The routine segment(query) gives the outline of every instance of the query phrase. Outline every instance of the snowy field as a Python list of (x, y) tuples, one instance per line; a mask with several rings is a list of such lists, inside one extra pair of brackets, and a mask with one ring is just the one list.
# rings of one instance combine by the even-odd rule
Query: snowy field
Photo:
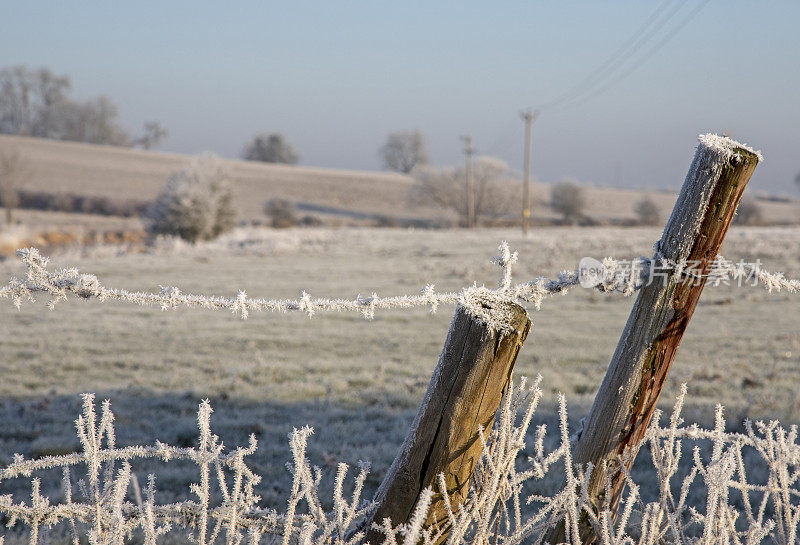
[[(26, 304), (17, 312), (8, 300), (0, 300), (0, 367), (0, 466), (7, 464), (18, 451), (27, 457), (70, 452), (79, 448), (73, 423), (80, 410), (80, 392), (95, 392), (99, 399), (110, 398), (117, 418), (117, 445), (164, 443), (187, 446), (197, 440), (195, 415), (200, 399), (209, 398), (214, 409), (213, 428), (227, 446), (243, 445), (252, 432), (261, 443), (252, 468), (264, 478), (258, 491), (267, 507), (282, 505), (286, 498), (287, 432), (306, 423), (315, 427), (309, 457), (332, 477), (338, 462), (373, 462), (365, 493), (369, 497), (381, 480), (407, 430), (441, 350), (454, 309), (443, 305), (433, 316), (427, 309), (379, 311), (371, 322), (356, 314), (252, 314), (246, 322), (229, 313), (192, 309), (170, 311), (71, 299), (49, 311), (42, 301)], [(502, 239), (521, 255), (514, 279), (519, 282), (576, 268), (581, 257), (628, 259), (651, 254), (660, 229), (551, 229), (523, 238), (515, 231), (290, 230), (286, 231), (239, 230), (217, 241), (193, 247), (166, 241), (146, 253), (129, 254), (116, 247), (66, 250), (51, 257), (54, 267), (74, 267), (97, 275), (105, 286), (158, 292), (159, 285), (177, 286), (184, 292), (235, 296), (239, 289), (254, 297), (297, 299), (303, 290), (316, 297), (417, 294), (429, 282), (439, 290), (457, 290), (474, 282), (495, 287), (499, 271), (490, 261)], [(711, 421), (715, 403), (722, 403), (730, 420), (777, 418), (788, 424), (800, 422), (800, 308), (797, 295), (767, 293), (762, 287), (707, 286), (685, 337), (660, 401), (668, 409), (683, 382), (688, 384), (687, 420)], [(554, 423), (555, 395), (565, 392), (574, 421), (586, 415), (634, 300), (577, 288), (565, 296), (547, 299), (539, 312), (529, 308), (534, 326), (516, 365), (516, 376), (543, 374), (544, 407), (537, 412), (537, 422)], [(800, 228), (733, 228), (721, 253), (730, 260), (761, 261), (763, 268), (800, 278)], [(195, 473), (179, 464), (144, 466), (135, 469), (142, 477), (157, 466), (160, 500), (183, 497)], [(24, 271), (14, 259), (0, 262), (2, 283)], [(0, 493), (23, 493), (28, 481), (0, 483)], [(52, 490), (56, 476), (42, 485)]]

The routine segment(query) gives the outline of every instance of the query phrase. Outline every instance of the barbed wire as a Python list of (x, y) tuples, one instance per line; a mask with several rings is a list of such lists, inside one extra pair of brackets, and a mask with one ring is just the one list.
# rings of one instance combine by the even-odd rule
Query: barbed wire
[[(745, 423), (746, 434), (727, 433), (719, 408), (714, 430), (679, 426), (684, 389), (667, 428), (660, 428), (657, 414), (644, 440), (649, 441), (659, 482), (659, 501), (645, 505), (632, 478), (625, 474), (630, 490), (617, 523), (608, 512), (594, 513), (585, 494), (591, 467), (576, 471), (571, 464), (565, 400), (560, 398), (561, 443), (555, 451), (543, 452), (544, 426), (537, 429), (530, 469), (517, 472), (515, 459), (525, 443), (526, 432), (540, 395), (538, 379), (532, 388), (510, 386), (496, 428), (480, 436), (484, 448), (470, 496), (458, 511), (450, 509), (451, 543), (485, 543), (488, 530), (503, 523), (506, 545), (542, 540), (547, 528), (563, 519), (571, 531), (569, 542), (578, 542), (577, 521), (586, 512), (604, 544), (631, 544), (626, 528), (634, 505), (641, 505), (642, 525), (649, 533), (642, 543), (660, 543), (668, 533), (676, 543), (687, 543), (685, 530), (693, 526), (705, 536), (699, 543), (712, 543), (714, 535), (725, 535), (733, 542), (756, 543), (770, 534), (781, 544), (796, 543), (800, 521), (797, 428), (783, 429), (776, 423)], [(213, 543), (226, 534), (228, 544), (236, 545), (246, 536), (256, 545), (266, 533), (289, 543), (346, 545), (360, 541), (364, 534), (348, 534), (372, 506), (359, 498), (368, 472), (365, 465), (356, 476), (351, 499), (341, 493), (348, 466), (339, 464), (332, 511), (325, 511), (319, 498), (320, 471), (310, 466), (305, 454), (311, 428), (301, 428), (290, 435), (292, 481), (286, 511), (259, 508), (255, 488), (261, 479), (243, 461), (257, 450), (253, 435), (248, 446), (225, 453), (221, 442), (210, 430), (211, 405), (204, 401), (198, 410), (199, 446), (184, 448), (166, 445), (115, 447), (114, 418), (107, 401), (98, 420), (91, 395), (87, 395), (76, 427), (83, 452), (30, 460), (18, 456), (0, 471), (0, 482), (21, 477), (30, 478), (31, 492), (29, 502), (15, 501), (11, 495), (0, 496), (0, 512), (10, 527), (18, 523), (29, 528), (31, 543), (38, 543), (40, 529), (67, 522), (73, 530), (83, 524), (91, 543), (123, 545), (125, 536), (140, 530), (147, 545), (152, 545), (173, 527), (194, 529), (193, 541), (201, 545)], [(532, 302), (538, 309), (543, 299), (578, 285), (629, 295), (660, 276), (718, 284), (731, 280), (751, 280), (771, 291), (800, 292), (800, 281), (760, 270), (760, 263), (731, 262), (719, 257), (712, 265), (670, 261), (660, 256), (623, 261), (607, 258), (594, 270), (565, 271), (555, 279), (541, 278), (515, 285), (512, 271), (519, 258), (504, 241), (493, 261), (502, 272), (496, 289), (474, 286), (457, 293), (437, 293), (431, 284), (419, 296), (359, 297), (353, 300), (312, 298), (305, 292), (299, 301), (250, 299), (242, 292), (235, 298), (183, 294), (176, 288), (163, 287), (160, 293), (134, 292), (104, 287), (95, 276), (72, 269), (47, 270), (48, 259), (33, 248), (17, 251), (26, 268), (25, 277), (0, 288), (0, 296), (11, 298), (17, 307), (39, 293), (50, 294), (49, 308), (70, 294), (87, 299), (114, 300), (171, 309), (181, 306), (229, 310), (246, 319), (250, 311), (301, 311), (310, 316), (322, 311), (356, 311), (371, 319), (377, 309), (429, 306), (433, 312), (442, 303), (459, 303), (501, 329), (504, 316), (485, 310), (483, 303)], [(189, 489), (197, 498), (163, 505), (155, 502), (155, 478), (149, 477), (143, 500), (130, 462), (141, 459), (184, 460), (198, 466), (200, 480)], [(552, 465), (563, 460), (568, 486), (551, 496), (530, 495), (527, 504), (538, 504), (531, 517), (521, 517), (522, 484), (530, 478), (541, 479)], [(435, 543), (437, 529), (422, 528), (433, 491), (423, 492), (411, 524), (398, 529), (385, 522), (386, 544), (395, 545), (400, 534), (409, 542)], [(673, 497), (669, 480), (677, 478), (681, 439), (713, 442), (712, 458), (704, 461), (695, 447), (691, 472), (682, 482), (680, 497)], [(56, 503), (42, 494), (34, 472), (61, 468), (64, 501)], [(766, 482), (746, 480), (742, 451), (745, 446), (755, 451), (771, 476)], [(711, 498), (704, 514), (686, 503), (686, 492), (700, 474)], [(84, 501), (73, 502), (71, 468), (86, 467), (86, 478), (78, 482)], [(726, 499), (735, 492), (741, 495), (745, 509), (737, 508)], [(741, 534), (732, 522), (740, 515), (750, 530)], [(212, 506), (213, 484), (222, 499)], [(756, 495), (762, 496), (757, 509), (750, 507)], [(775, 518), (766, 516), (768, 502)]]
[(313, 297), (304, 290), (299, 300), (251, 298), (242, 289), (233, 297), (183, 293), (178, 287), (162, 286), (159, 292), (146, 292), (104, 287), (95, 275), (81, 272), (75, 268), (48, 270), (49, 259), (34, 248), (17, 249), (17, 255), (26, 267), (24, 278), (12, 278), (0, 291), (0, 297), (10, 298), (16, 307), (20, 308), (24, 300), (35, 301), (35, 294), (43, 293), (51, 295), (48, 305), (51, 310), (60, 300), (67, 300), (70, 293), (85, 299), (112, 300), (144, 306), (159, 306), (163, 311), (183, 307), (230, 311), (245, 319), (253, 312), (302, 312), (310, 317), (322, 312), (358, 312), (366, 319), (373, 319), (377, 310), (429, 307), (433, 314), (441, 304), (460, 304), (494, 327), (503, 328), (503, 318), (486, 309), (486, 303), (519, 302), (530, 303), (537, 311), (548, 296), (564, 294), (577, 285), (593, 288), (605, 293), (618, 293), (629, 296), (658, 277), (676, 276), (695, 281), (703, 277), (713, 284), (747, 280), (765, 287), (769, 292), (785, 290), (790, 293), (800, 293), (800, 280), (787, 278), (783, 273), (771, 273), (761, 269), (760, 263), (731, 262), (721, 257), (716, 259), (707, 273), (703, 271), (700, 263), (672, 262), (659, 255), (652, 258), (639, 257), (632, 260), (619, 260), (609, 257), (596, 262), (597, 269), (588, 274), (586, 270), (563, 271), (554, 280), (543, 276), (524, 283), (513, 283), (513, 267), (518, 261), (518, 253), (511, 251), (505, 240), (499, 245), (500, 254), (491, 261), (502, 270), (497, 289), (474, 285), (457, 292), (437, 292), (433, 284), (426, 285), (419, 295), (380, 296), (376, 293), (351, 299)]

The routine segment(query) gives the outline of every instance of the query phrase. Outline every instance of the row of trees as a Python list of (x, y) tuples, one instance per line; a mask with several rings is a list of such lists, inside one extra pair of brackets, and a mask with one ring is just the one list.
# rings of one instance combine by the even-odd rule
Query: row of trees
[[(466, 175), (463, 167), (442, 169), (429, 166), (430, 158), (423, 134), (418, 130), (391, 132), (377, 152), (385, 169), (412, 175), (418, 182), (412, 190), (411, 199), (416, 204), (431, 204), (466, 215), (467, 203), (465, 184)], [(511, 171), (506, 163), (498, 159), (487, 157), (479, 157), (474, 164), (475, 201), (474, 205), (476, 217), (492, 220), (515, 214), (520, 197), (518, 184), (512, 184)], [(298, 158), (297, 153), (280, 133), (257, 135), (243, 150), (242, 155), (244, 159), (276, 163), (296, 164)], [(560, 215), (565, 223), (574, 223), (587, 220), (584, 213), (585, 203), (584, 191), (576, 181), (564, 180), (552, 187), (550, 207)], [(661, 210), (650, 197), (645, 197), (633, 206), (637, 224), (654, 226), (663, 223)], [(751, 198), (746, 198), (739, 206), (735, 220), (737, 224), (750, 225), (758, 224), (763, 220), (760, 206)], [(800, 172), (794, 180), (800, 190)]]
[(147, 149), (157, 146), (168, 133), (156, 120), (145, 123), (142, 136), (134, 137), (121, 127), (118, 117), (118, 108), (111, 99), (103, 95), (83, 101), (70, 97), (71, 81), (68, 76), (55, 74), (47, 68), (33, 70), (23, 66), (0, 68), (0, 134), (6, 134), (119, 146), (138, 146)]
[[(383, 163), (384, 168), (406, 174), (411, 173), (415, 167), (428, 164), (430, 160), (423, 134), (419, 130), (394, 132), (389, 134), (386, 143), (379, 149), (378, 153)], [(279, 133), (263, 133), (255, 135), (244, 147), (241, 153), (242, 159), (271, 163), (294, 164), (298, 163), (299, 157), (293, 146)]]
[[(199, 156), (169, 177), (163, 191), (151, 205), (144, 202), (117, 202), (107, 198), (25, 191), (17, 188), (28, 173), (18, 154), (0, 150), (0, 205), (6, 209), (6, 221), (11, 224), (13, 209), (19, 205), (28, 208), (130, 216), (144, 213), (149, 221), (149, 230), (155, 234), (175, 235), (190, 241), (212, 239), (235, 226), (238, 213), (234, 207), (230, 174), (217, 157), (209, 154)], [(477, 217), (492, 220), (510, 216), (519, 201), (520, 184), (516, 183), (507, 164), (495, 158), (481, 157), (474, 163), (475, 209)], [(466, 196), (463, 183), (464, 173), (462, 168), (439, 169), (423, 165), (415, 168), (412, 172), (417, 181), (411, 192), (411, 199), (415, 204), (434, 205), (463, 214), (466, 209)], [(550, 207), (562, 216), (564, 224), (589, 221), (584, 212), (586, 204), (585, 189), (575, 181), (565, 180), (551, 187)], [(267, 202), (264, 211), (271, 218), (273, 227), (288, 227), (298, 224), (292, 203), (278, 199)], [(638, 224), (657, 226), (663, 222), (660, 209), (649, 196), (637, 202), (634, 208)], [(756, 225), (762, 222), (761, 207), (750, 197), (740, 203), (735, 222), (744, 225)], [(20, 202), (21, 197), (31, 202)]]
[[(33, 69), (20, 65), (0, 69), (0, 134), (8, 134), (121, 146), (139, 146), (145, 149), (156, 147), (168, 134), (158, 121), (146, 121), (142, 136), (132, 137), (119, 124), (117, 106), (109, 97), (102, 95), (83, 101), (70, 98), (71, 82), (69, 76), (56, 74), (46, 68)], [(385, 169), (407, 174), (431, 162), (424, 136), (419, 130), (391, 132), (377, 152)], [(264, 133), (257, 135), (245, 145), (241, 155), (244, 159), (273, 163), (296, 164), (300, 156), (281, 133)], [(800, 172), (794, 180), (800, 189)]]
[[(473, 178), (475, 186), (474, 204), (476, 217), (491, 221), (503, 218), (516, 218), (521, 196), (521, 186), (506, 163), (496, 158), (479, 157), (473, 165)], [(410, 193), (413, 204), (437, 206), (466, 216), (465, 172), (463, 167), (440, 169), (424, 166), (411, 171), (417, 182)], [(562, 223), (571, 224), (591, 221), (585, 214), (587, 202), (584, 187), (573, 180), (565, 179), (551, 187), (549, 207), (560, 215)], [(634, 204), (636, 223), (640, 225), (660, 225), (663, 221), (660, 209), (650, 197), (646, 197)], [(748, 221), (755, 216), (749, 210), (745, 213)]]
[[(166, 132), (157, 121), (146, 122), (142, 136), (133, 139), (119, 124), (117, 107), (108, 97), (100, 96), (84, 101), (73, 100), (69, 95), (71, 84), (69, 76), (59, 76), (45, 68), (31, 70), (23, 65), (0, 69), (0, 133), (125, 146), (136, 145), (146, 149), (154, 147), (166, 136)], [(386, 169), (413, 175), (417, 182), (412, 192), (412, 200), (419, 204), (432, 204), (466, 215), (467, 203), (464, 168), (436, 168), (429, 166), (430, 158), (423, 134), (418, 130), (391, 132), (377, 153)], [(521, 191), (508, 165), (500, 159), (480, 156), (474, 163), (474, 211), (476, 216), (492, 220), (516, 214)], [(296, 164), (299, 157), (292, 145), (280, 133), (265, 133), (257, 135), (245, 145), (241, 155), (244, 159), (273, 163)], [(585, 201), (582, 188), (573, 181), (564, 181), (553, 187), (550, 206), (562, 216), (565, 224), (583, 221)], [(11, 188), (20, 185), (18, 179), (24, 174), (18, 156), (10, 155), (0, 158), (0, 200), (9, 215), (18, 200), (17, 191)], [(639, 223), (653, 225), (661, 223), (660, 212), (652, 199), (646, 198), (637, 204), (635, 210)], [(745, 202), (740, 208), (739, 222), (754, 223), (759, 221), (760, 211), (754, 203)], [(204, 228), (186, 238), (203, 238), (209, 235)], [(175, 187), (185, 192), (192, 184), (174, 182)], [(800, 188), (800, 174), (794, 179)]]

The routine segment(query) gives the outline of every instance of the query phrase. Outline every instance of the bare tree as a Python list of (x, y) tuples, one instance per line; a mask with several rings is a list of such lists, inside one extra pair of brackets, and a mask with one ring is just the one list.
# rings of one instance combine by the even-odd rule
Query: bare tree
[[(473, 167), (475, 194), (474, 198), (476, 218), (496, 219), (511, 214), (515, 209), (515, 203), (520, 199), (521, 187), (515, 181), (507, 164), (502, 160), (490, 157), (477, 157)], [(414, 204), (432, 204), (441, 208), (451, 210), (466, 215), (466, 197), (464, 185), (465, 174), (463, 167), (455, 168), (439, 168), (419, 166), (412, 173), (417, 183), (411, 188), (410, 199)]]
[(298, 155), (281, 133), (263, 133), (255, 136), (245, 147), (242, 153), (242, 158), (246, 160), (273, 163), (296, 164), (298, 161)]
[(661, 212), (659, 208), (651, 198), (648, 196), (642, 199), (635, 205), (634, 210), (640, 225), (653, 226), (661, 224)]
[(575, 180), (565, 179), (551, 187), (551, 207), (557, 212), (561, 214), (566, 222), (571, 223), (579, 219), (583, 216), (583, 212), (585, 205), (584, 189)]
[(84, 102), (66, 101), (61, 107), (61, 114), (63, 118), (63, 132), (60, 139), (73, 141), (120, 146), (126, 146), (130, 144), (130, 139), (127, 133), (119, 126), (117, 118), (118, 114), (117, 106), (107, 97), (102, 95)]
[(67, 101), (67, 93), (71, 86), (68, 76), (57, 76), (48, 69), (31, 70), (22, 65), (0, 69), (0, 133), (51, 138), (57, 138), (60, 125), (61, 108)]
[(6, 151), (0, 150), (0, 204), (5, 208), (6, 222), (9, 224), (13, 223), (13, 214), (14, 210), (19, 204), (19, 188), (28, 174), (26, 168), (23, 164), (19, 154), (16, 150)]
[(44, 67), (31, 75), (32, 84), (37, 104), (32, 114), (33, 118), (30, 134), (37, 137), (52, 137), (53, 133), (57, 131), (59, 126), (60, 109), (67, 100), (67, 93), (71, 86), (68, 76), (58, 76)]
[(384, 167), (391, 170), (408, 174), (418, 165), (427, 165), (430, 161), (423, 134), (418, 130), (389, 133), (385, 144), (379, 149), (378, 154), (383, 161)]
[(144, 134), (140, 137), (134, 140), (134, 145), (141, 146), (144, 150), (149, 150), (157, 146), (168, 134), (166, 129), (157, 121), (149, 121), (144, 123)]
[(0, 133), (113, 145), (130, 145), (130, 138), (119, 124), (117, 106), (107, 97), (101, 96), (85, 101), (75, 101), (67, 96), (71, 85), (69, 77), (56, 75), (46, 68), (31, 70), (23, 65), (0, 69)]
[(33, 76), (25, 66), (14, 66), (0, 69), (0, 133), (8, 134), (31, 135), (35, 108), (34, 102)]

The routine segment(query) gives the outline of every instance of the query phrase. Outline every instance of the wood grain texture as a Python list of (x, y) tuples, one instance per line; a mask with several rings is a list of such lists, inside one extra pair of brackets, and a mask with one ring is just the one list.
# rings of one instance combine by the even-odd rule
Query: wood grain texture
[[(589, 496), (595, 509), (616, 509), (625, 483), (617, 461), (621, 457), (628, 468), (632, 465), (642, 438), (648, 426), (683, 335), (696, 307), (705, 283), (705, 276), (711, 268), (748, 182), (758, 162), (758, 156), (744, 149), (734, 147), (726, 153), (701, 143), (669, 221), (656, 247), (656, 254), (672, 262), (698, 262), (691, 272), (704, 276), (689, 279), (671, 274), (673, 270), (665, 270), (640, 291), (594, 402), (584, 430), (574, 447), (574, 463), (582, 464), (592, 463), (595, 468), (590, 481)], [(581, 526), (581, 539), (585, 544), (596, 540), (587, 517)], [(563, 528), (551, 536), (550, 542), (562, 541)], [(605, 486), (607, 479), (610, 483), (610, 496), (606, 497)]]
[[(394, 526), (409, 521), (419, 495), (428, 486), (437, 491), (425, 526), (436, 523), (446, 527), (447, 517), (438, 484), (438, 474), (444, 473), (450, 502), (455, 510), (467, 495), (473, 471), (482, 451), (478, 428), (490, 429), (519, 352), (532, 325), (524, 309), (513, 302), (497, 303), (508, 305), (513, 315), (511, 323), (514, 332), (503, 335), (490, 330), (459, 306), (456, 311), (442, 354), (430, 381), (425, 397), (406, 439), (375, 496), (377, 508), (366, 522), (366, 529), (373, 521), (379, 524), (388, 516)], [(366, 541), (377, 543), (383, 540), (382, 533), (368, 530)]]

